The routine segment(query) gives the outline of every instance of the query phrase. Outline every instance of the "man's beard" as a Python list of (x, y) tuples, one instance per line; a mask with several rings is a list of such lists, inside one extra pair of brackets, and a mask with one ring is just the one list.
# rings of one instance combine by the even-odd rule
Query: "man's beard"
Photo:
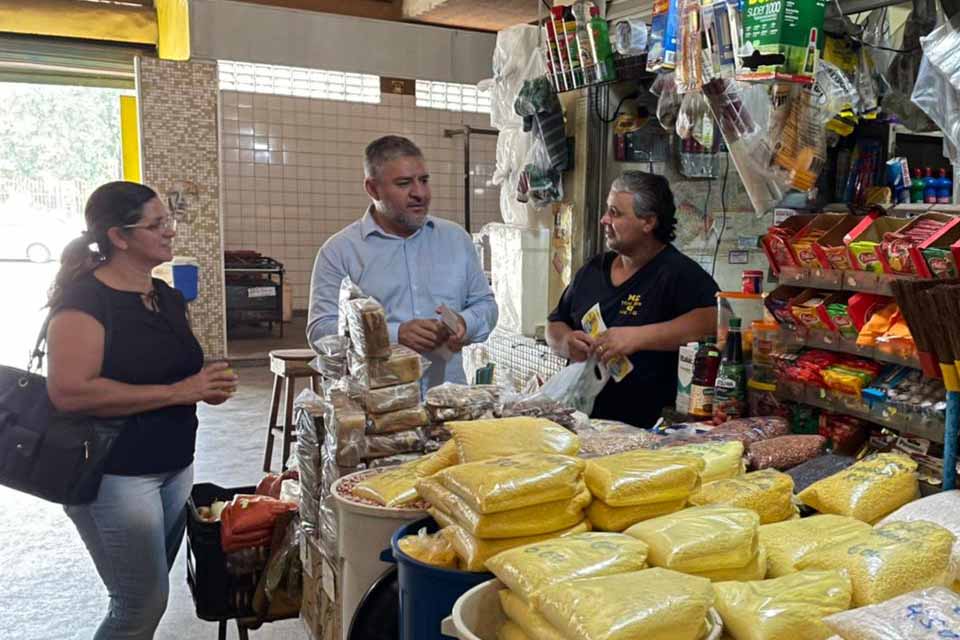
[(392, 218), (396, 224), (412, 231), (420, 229), (424, 224), (426, 217), (426, 210), (421, 218), (403, 211), (392, 212)]

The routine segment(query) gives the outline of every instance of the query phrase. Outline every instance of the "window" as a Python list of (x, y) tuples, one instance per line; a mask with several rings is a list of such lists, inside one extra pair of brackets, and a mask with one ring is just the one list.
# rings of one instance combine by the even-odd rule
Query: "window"
[(381, 100), (380, 76), (305, 68), (223, 61), (218, 61), (220, 89), (278, 95), (379, 104)]
[(416, 80), (416, 106), (463, 112), (469, 112), (490, 113), (490, 92), (480, 91), (476, 85), (437, 82)]

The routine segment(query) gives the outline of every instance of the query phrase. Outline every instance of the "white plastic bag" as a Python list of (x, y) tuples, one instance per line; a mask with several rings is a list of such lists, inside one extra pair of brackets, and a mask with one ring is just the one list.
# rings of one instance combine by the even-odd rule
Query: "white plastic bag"
[(541, 393), (576, 410), (589, 415), (592, 411), (595, 400), (609, 380), (609, 371), (604, 367), (600, 367), (596, 357), (591, 357), (587, 361), (569, 365), (549, 379), (541, 389)]

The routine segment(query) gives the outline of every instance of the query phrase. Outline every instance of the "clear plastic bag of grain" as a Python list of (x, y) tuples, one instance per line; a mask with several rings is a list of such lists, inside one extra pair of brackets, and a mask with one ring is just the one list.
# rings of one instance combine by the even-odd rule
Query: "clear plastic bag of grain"
[(770, 468), (784, 471), (824, 454), (827, 439), (819, 435), (792, 435), (777, 437), (752, 443), (748, 446), (748, 458), (751, 468), (758, 470)]
[(407, 409), (419, 408), (421, 397), (421, 390), (419, 382), (412, 382), (406, 384), (365, 390), (362, 395), (364, 408), (371, 414), (386, 414)]
[(877, 604), (834, 614), (823, 619), (825, 625), (844, 640), (942, 640), (948, 638), (960, 638), (960, 597), (948, 588), (934, 587), (905, 594)]

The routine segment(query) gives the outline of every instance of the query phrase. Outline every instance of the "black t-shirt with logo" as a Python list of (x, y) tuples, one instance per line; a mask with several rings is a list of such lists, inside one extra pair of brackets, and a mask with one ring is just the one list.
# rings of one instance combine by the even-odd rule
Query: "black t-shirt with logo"
[[(698, 264), (669, 244), (644, 267), (619, 286), (613, 286), (610, 274), (615, 252), (609, 252), (595, 257), (578, 271), (570, 285), (565, 290), (557, 307), (549, 316), (549, 320), (562, 322), (576, 330), (582, 330), (582, 317), (598, 302), (607, 328), (639, 326), (670, 321), (695, 309), (714, 306), (718, 286), (710, 275)], [(629, 357), (635, 369), (619, 383), (610, 380), (596, 400), (592, 417), (622, 421), (640, 427), (652, 427), (664, 409), (675, 401), (677, 382), (678, 352), (641, 351)]]

